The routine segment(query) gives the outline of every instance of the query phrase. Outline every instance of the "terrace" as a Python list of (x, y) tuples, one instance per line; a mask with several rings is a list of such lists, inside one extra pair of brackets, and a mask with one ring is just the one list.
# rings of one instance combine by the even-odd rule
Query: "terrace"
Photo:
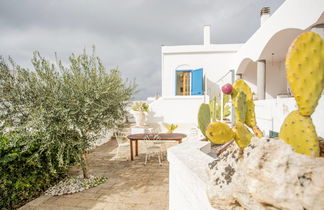
[[(9, 209), (166, 209), (176, 210), (188, 209), (310, 209), (321, 210), (324, 205), (324, 184), (322, 177), (324, 170), (324, 99), (323, 95), (324, 65), (324, 3), (318, 0), (311, 6), (307, 0), (287, 0), (271, 18), (269, 8), (261, 9), (261, 26), (245, 44), (210, 44), (210, 26), (204, 26), (204, 45), (162, 46), (162, 96), (149, 98), (145, 101), (129, 102), (136, 87), (122, 80), (117, 70), (107, 73), (99, 59), (85, 53), (70, 57), (71, 67), (53, 64), (36, 53), (33, 59), (35, 72), (13, 66), (14, 74), (6, 63), (1, 60), (0, 70), (0, 120), (0, 192), (0, 208)], [(53, 193), (60, 183), (72, 177), (79, 177), (83, 180), (90, 180), (94, 176), (99, 179), (88, 185), (79, 185), (77, 190), (65, 191), (69, 186)], [(299, 17), (304, 11), (310, 16)], [(290, 18), (286, 18), (287, 14), (292, 14)]]
[[(115, 158), (118, 145), (115, 139), (113, 139), (98, 147), (89, 154), (90, 173), (99, 176), (105, 176), (109, 178), (105, 183), (90, 189), (74, 194), (57, 196), (43, 195), (27, 204), (19, 209), (76, 209), (143, 209), (168, 209), (168, 194), (169, 184), (168, 162), (164, 161), (162, 166), (159, 165), (157, 158), (154, 157), (146, 166), (143, 165), (144, 153), (140, 152), (138, 157), (133, 161), (127, 161), (124, 157), (129, 156), (129, 151), (121, 152), (119, 160)], [(70, 171), (70, 175), (75, 176), (80, 175), (81, 171), (77, 166)], [(140, 151), (144, 151), (144, 144), (140, 143)], [(171, 142), (169, 146), (173, 144)]]

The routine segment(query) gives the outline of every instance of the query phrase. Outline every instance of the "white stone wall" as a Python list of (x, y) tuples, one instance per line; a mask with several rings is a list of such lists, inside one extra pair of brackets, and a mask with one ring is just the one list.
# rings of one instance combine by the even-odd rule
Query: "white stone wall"
[(207, 185), (208, 179), (207, 170), (208, 164), (214, 159), (198, 149), (210, 143), (206, 142), (202, 142), (197, 139), (196, 141), (189, 141), (175, 146), (168, 149), (169, 173), (169, 210), (211, 210), (213, 209), (210, 204), (207, 195)]
[[(260, 100), (254, 101), (255, 105), (256, 119), (258, 125), (263, 132), (267, 135), (269, 134), (269, 130), (273, 130), (279, 132), (282, 124), (286, 116), (292, 111), (297, 110), (297, 106), (294, 98), (280, 98), (278, 99), (264, 100)], [(316, 128), (318, 136), (324, 137), (324, 96), (319, 101), (318, 105), (315, 111), (312, 116), (313, 122)]]
[(204, 96), (179, 96), (177, 97), (162, 97), (157, 100), (150, 103), (150, 110), (147, 115), (147, 119), (149, 123), (158, 123), (162, 122), (167, 123), (188, 123), (192, 124), (197, 125), (197, 118), (199, 106), (205, 101), (209, 102), (209, 97), (204, 98)]

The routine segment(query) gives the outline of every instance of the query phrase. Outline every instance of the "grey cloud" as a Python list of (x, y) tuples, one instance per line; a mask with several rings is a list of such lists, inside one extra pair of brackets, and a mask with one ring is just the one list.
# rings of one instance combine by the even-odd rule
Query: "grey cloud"
[(91, 50), (91, 46), (95, 44), (97, 54), (104, 62), (108, 69), (117, 67), (121, 70), (123, 77), (131, 79), (136, 78), (140, 91), (135, 98), (144, 98), (161, 91), (161, 82), (160, 45), (199, 44), (203, 42), (202, 25), (207, 24), (212, 25), (212, 42), (217, 43), (237, 43), (246, 41), (259, 26), (259, 9), (264, 6), (270, 6), (273, 12), (284, 0), (246, 0), (242, 1), (234, 0), (138, 0), (120, 1), (114, 0), (69, 0), (61, 1), (27, 0), (23, 1), (17, 0), (0, 0), (0, 55), (6, 56), (11, 55), (20, 65), (31, 67), (30, 59), (34, 50), (39, 50), (43, 56), (53, 60), (55, 51), (65, 61), (72, 52), (79, 53), (84, 48)]

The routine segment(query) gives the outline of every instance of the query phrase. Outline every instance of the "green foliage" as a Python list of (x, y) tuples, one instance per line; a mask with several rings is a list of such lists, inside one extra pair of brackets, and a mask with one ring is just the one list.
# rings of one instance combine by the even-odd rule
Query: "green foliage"
[(133, 105), (132, 110), (137, 111), (144, 112), (148, 112), (149, 106), (147, 103), (141, 102), (136, 102), (134, 106)]
[(198, 126), (204, 136), (207, 138), (207, 137), (205, 133), (207, 127), (211, 121), (209, 120), (211, 120), (209, 104), (201, 104), (198, 113)]
[[(24, 136), (37, 136), (43, 142), (39, 152), (48, 152), (50, 157), (52, 152), (54, 159), (50, 163), (57, 162), (61, 168), (69, 166), (70, 158), (75, 159), (82, 165), (83, 169), (86, 170), (86, 161), (84, 157), (84, 153), (98, 137), (103, 130), (113, 128), (116, 124), (116, 122), (125, 116), (127, 103), (131, 96), (134, 90), (134, 85), (128, 85), (123, 82), (117, 69), (107, 72), (99, 58), (93, 55), (89, 56), (85, 53), (77, 56), (73, 54), (69, 59), (70, 65), (64, 67), (60, 61), (55, 65), (41, 57), (39, 53), (35, 52), (32, 62), (36, 71), (31, 71), (27, 69), (21, 68), (12, 61), (13, 71), (9, 70), (8, 66), (2, 61), (0, 73), (0, 91), (1, 95), (0, 104), (0, 121), (4, 122), (2, 128), (13, 130)], [(83, 174), (87, 176), (86, 171)]]
[[(0, 193), (1, 197), (0, 202), (0, 209), (6, 208), (10, 209), (15, 208), (27, 201), (37, 196), (59, 178), (63, 176), (65, 172), (64, 170), (57, 170), (53, 173), (48, 163), (49, 159), (46, 154), (40, 154), (38, 152), (41, 144), (39, 140), (33, 139), (33, 144), (28, 146), (24, 143), (25, 141), (15, 136), (7, 137), (0, 135)], [(35, 154), (38, 154), (36, 157)]]

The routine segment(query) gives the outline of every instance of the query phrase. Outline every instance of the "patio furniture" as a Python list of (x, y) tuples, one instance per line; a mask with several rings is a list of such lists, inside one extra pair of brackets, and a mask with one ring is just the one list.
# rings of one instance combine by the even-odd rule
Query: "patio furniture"
[[(128, 148), (130, 144), (130, 143), (127, 138), (127, 134), (129, 133), (118, 131), (116, 133), (115, 131), (115, 136), (118, 146), (117, 150), (117, 154), (116, 154), (115, 158), (118, 158), (119, 156), (119, 152), (121, 148)], [(128, 156), (127, 159), (128, 161)]]
[[(130, 154), (132, 162), (134, 160), (133, 147), (133, 142), (135, 142), (135, 155), (138, 156), (138, 141), (143, 140), (145, 139), (146, 133), (142, 133), (140, 134), (136, 134), (128, 135), (127, 137), (130, 141)], [(181, 133), (171, 133), (173, 134), (167, 133), (159, 133), (160, 140), (167, 141), (177, 141), (178, 143), (182, 143), (182, 139), (186, 137), (186, 135)]]
[(162, 152), (161, 150), (162, 144), (156, 144), (160, 142), (160, 138), (158, 134), (146, 134), (144, 138), (145, 148), (146, 152), (145, 150), (146, 155), (145, 156), (145, 160), (144, 165), (146, 165), (147, 161), (151, 154), (157, 154), (160, 166), (161, 164), (162, 166), (161, 158), (162, 160)]

